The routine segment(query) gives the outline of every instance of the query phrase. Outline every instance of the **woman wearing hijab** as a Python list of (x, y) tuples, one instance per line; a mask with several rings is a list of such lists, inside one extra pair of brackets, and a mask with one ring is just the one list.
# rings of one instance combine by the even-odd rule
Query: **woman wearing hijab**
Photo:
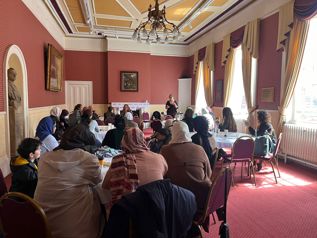
[(209, 187), (211, 184), (211, 167), (207, 155), (202, 147), (193, 143), (192, 142), (187, 124), (181, 121), (176, 121), (171, 128), (172, 132), (172, 138), (169, 144), (161, 148), (161, 153), (166, 160), (168, 165), (168, 170), (166, 177), (170, 179), (172, 183), (187, 189), (191, 191), (195, 194), (199, 213), (203, 210), (207, 197)]
[(167, 165), (162, 155), (151, 152), (146, 145), (143, 132), (138, 128), (131, 128), (125, 131), (121, 144), (122, 149), (124, 153), (113, 158), (110, 168), (105, 177), (103, 184), (103, 189), (110, 189), (112, 196), (112, 205), (124, 195), (135, 191), (137, 187), (157, 180), (161, 180), (167, 171)]
[(108, 131), (102, 143), (102, 146), (106, 145), (110, 147), (110, 148), (119, 149), (117, 150), (121, 149), (121, 141), (124, 133), (125, 125), (125, 121), (123, 117), (119, 115), (116, 115), (114, 119), (114, 124), (115, 128)]
[(96, 156), (86, 151), (95, 144), (94, 136), (84, 124), (79, 124), (66, 131), (61, 141), (60, 146), (53, 151), (43, 155), (39, 163), (38, 181), (34, 199), (38, 201), (45, 212), (52, 233), (52, 237), (70, 237), (93, 238), (100, 237), (100, 233), (102, 217), (99, 200), (94, 187), (102, 181), (100, 166)]
[(213, 167), (215, 158), (214, 159), (214, 155), (217, 145), (216, 147), (216, 142), (214, 137), (208, 132), (208, 119), (203, 116), (197, 116), (193, 121), (194, 128), (197, 133), (192, 136), (191, 138), (193, 143), (194, 143), (203, 147), (208, 157), (211, 167)]
[(50, 111), (50, 116), (45, 117), (41, 119), (36, 129), (36, 136), (40, 139), (41, 143), (41, 154), (45, 153), (46, 152), (51, 151), (58, 146), (58, 142), (54, 136), (53, 135), (55, 131), (56, 127), (56, 124), (61, 113), (61, 109), (57, 107), (53, 107)]

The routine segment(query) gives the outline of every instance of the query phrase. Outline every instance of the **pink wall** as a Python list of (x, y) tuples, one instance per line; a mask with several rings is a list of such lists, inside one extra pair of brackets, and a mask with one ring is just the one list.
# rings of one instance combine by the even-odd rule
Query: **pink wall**
[(5, 1), (5, 7), (4, 3), (0, 3), (0, 27), (1, 31), (0, 50), (0, 73), (0, 111), (4, 111), (4, 76), (6, 73), (3, 67), (3, 62), (5, 59), (6, 50), (13, 44), (17, 45), (22, 51), (26, 62), (28, 78), (28, 92), (29, 108), (59, 104), (63, 104), (65, 102), (64, 89), (64, 81), (62, 85), (62, 92), (50, 92), (45, 90), (44, 52), (44, 46), (50, 43), (64, 55), (64, 52), (62, 48), (20, 0), (11, 0), (9, 1)]
[[(173, 57), (151, 56), (150, 54), (138, 53), (112, 52), (108, 52), (107, 56), (108, 66), (108, 102), (121, 101), (143, 101), (147, 100), (151, 103), (156, 104), (164, 104), (170, 92), (177, 98), (178, 84), (178, 79), (182, 77), (191, 77), (190, 72), (191, 64), (189, 58), (177, 57)], [(120, 71), (138, 71), (139, 81), (139, 88), (138, 92), (120, 92)]]
[[(258, 74), (257, 97), (257, 105), (262, 109), (267, 109), (276, 110), (279, 105), (281, 78), (282, 52), (276, 52), (276, 47), (278, 28), (278, 13), (277, 13), (261, 21), (260, 30), (260, 37), (258, 67)], [(274, 87), (274, 103), (265, 103), (260, 101), (261, 93), (261, 89), (268, 87)]]
[(107, 77), (106, 70), (107, 65), (106, 58), (107, 58), (106, 53), (102, 52), (92, 52), (70, 51), (65, 51), (65, 65), (66, 71), (65, 76), (65, 80), (86, 81), (93, 81), (93, 102), (96, 104), (102, 104), (107, 103), (107, 95), (108, 91), (107, 88), (106, 75)]

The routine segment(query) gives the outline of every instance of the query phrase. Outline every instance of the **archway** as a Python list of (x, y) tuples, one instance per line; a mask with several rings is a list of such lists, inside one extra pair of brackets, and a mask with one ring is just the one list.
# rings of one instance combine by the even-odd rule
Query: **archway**
[[(26, 63), (22, 52), (20, 48), (16, 45), (11, 45), (7, 50), (5, 57), (4, 64), (4, 69), (5, 89), (5, 100), (6, 122), (6, 149), (8, 157), (12, 157), (16, 156), (16, 149), (18, 145), (22, 139), (28, 136), (28, 95), (27, 78), (27, 74)], [(11, 72), (10, 68), (15, 70), (16, 74), (15, 81), (13, 82), (15, 91), (19, 98), (20, 95), (21, 100), (14, 100), (18, 102), (12, 105), (12, 87), (8, 84), (12, 85), (12, 81), (9, 83), (8, 70)], [(9, 99), (9, 92), (10, 96), (11, 99)]]

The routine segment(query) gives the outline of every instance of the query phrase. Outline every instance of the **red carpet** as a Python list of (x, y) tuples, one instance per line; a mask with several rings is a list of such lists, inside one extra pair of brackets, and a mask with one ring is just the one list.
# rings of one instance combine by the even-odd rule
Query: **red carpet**
[[(235, 170), (235, 186), (231, 189), (228, 202), (228, 222), (230, 229), (230, 238), (265, 238), (269, 237), (288, 238), (317, 238), (317, 172), (302, 168), (295, 164), (288, 165), (280, 164), (281, 178), (278, 178), (278, 184), (275, 183), (273, 173), (268, 173), (270, 167), (266, 167), (260, 172), (256, 173), (256, 178), (257, 186), (252, 185), (250, 180), (245, 179), (241, 182), (240, 175), (240, 167)], [(218, 237), (219, 226), (221, 222), (217, 221), (217, 225), (211, 224), (210, 228), (211, 232), (203, 237)]]

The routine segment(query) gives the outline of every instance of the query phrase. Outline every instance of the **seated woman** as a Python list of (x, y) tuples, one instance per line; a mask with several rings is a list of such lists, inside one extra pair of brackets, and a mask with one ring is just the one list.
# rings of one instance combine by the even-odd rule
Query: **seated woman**
[(34, 198), (38, 201), (44, 210), (47, 217), (51, 232), (53, 237), (69, 237), (96, 238), (100, 237), (101, 221), (102, 216), (98, 196), (93, 187), (102, 181), (100, 166), (96, 156), (87, 152), (95, 143), (94, 137), (86, 126), (79, 124), (65, 132), (59, 147), (55, 150), (44, 154), (39, 163), (39, 176)]
[(50, 116), (41, 119), (36, 129), (36, 136), (40, 139), (41, 143), (41, 152), (42, 154), (46, 152), (51, 151), (58, 146), (58, 142), (54, 136), (53, 135), (56, 129), (56, 124), (61, 113), (61, 109), (57, 107), (53, 107), (50, 111)]
[(109, 171), (107, 173), (102, 186), (105, 189), (110, 189), (112, 194), (112, 204), (119, 200), (124, 194), (130, 193), (135, 191), (137, 187), (157, 180), (161, 180), (167, 171), (167, 165), (165, 160), (161, 155), (151, 152), (146, 145), (143, 132), (138, 128), (131, 128), (125, 131), (121, 144), (122, 149), (124, 153), (113, 158)]
[(232, 113), (231, 108), (227, 107), (224, 107), (222, 112), (223, 116), (223, 121), (219, 126), (220, 131), (228, 130), (230, 132), (237, 132), (237, 128), (235, 120)]
[(56, 123), (56, 130), (53, 135), (59, 141), (61, 138), (63, 134), (69, 126), (68, 124), (68, 120), (69, 114), (68, 110), (64, 109), (61, 112), (59, 119)]
[(12, 184), (9, 192), (18, 192), (23, 193), (27, 195), (32, 198), (33, 198), (37, 183), (38, 179), (38, 160), (40, 156), (40, 141), (36, 139), (30, 138), (25, 138), (18, 147), (17, 151), (19, 155), (19, 157), (11, 159), (10, 166), (12, 173)]
[(195, 131), (194, 130), (193, 120), (194, 110), (192, 108), (188, 107), (185, 112), (184, 117), (182, 120), (183, 121), (188, 125), (190, 133), (191, 132)]
[(208, 132), (208, 120), (203, 116), (198, 116), (193, 120), (194, 128), (197, 133), (192, 136), (191, 138), (193, 143), (194, 143), (203, 147), (208, 157), (211, 167), (212, 169), (215, 162), (215, 158), (214, 154), (216, 150), (216, 146), (217, 147), (215, 138)]
[(82, 104), (79, 104), (75, 105), (73, 112), (69, 115), (69, 126), (72, 127), (80, 123), (81, 119), (82, 109)]
[(257, 117), (259, 124), (258, 128), (255, 130), (254, 128), (250, 127), (248, 128), (251, 135), (263, 136), (263, 135), (267, 134), (271, 135), (272, 138), (274, 143), (276, 142), (276, 137), (274, 129), (271, 123), (270, 122), (270, 118), (269, 114), (265, 111), (258, 111), (257, 113)]
[(126, 112), (126, 114), (124, 116), (126, 129), (139, 127), (137, 123), (133, 121), (133, 114), (130, 112)]
[(114, 124), (115, 128), (108, 131), (102, 143), (102, 146), (106, 145), (112, 148), (117, 149), (121, 149), (121, 141), (124, 133), (125, 125), (125, 121), (123, 117), (119, 115), (116, 115), (114, 119)]
[(169, 144), (161, 148), (161, 153), (166, 160), (168, 165), (168, 170), (166, 177), (170, 179), (172, 183), (185, 188), (191, 191), (195, 194), (199, 213), (203, 210), (205, 205), (209, 188), (211, 184), (211, 176), (212, 172), (208, 158), (204, 150), (201, 146), (197, 145), (192, 142), (187, 124), (181, 121), (176, 121), (171, 128), (172, 132), (172, 138)]
[[(259, 124), (258, 128), (255, 130), (254, 128), (250, 127), (248, 128), (251, 135), (258, 136), (262, 136), (266, 134), (270, 135), (271, 138), (274, 145), (275, 145), (277, 140), (275, 132), (273, 127), (271, 123), (270, 122), (270, 118), (269, 114), (265, 111), (258, 111), (257, 113), (257, 117)], [(262, 162), (261, 160), (258, 164), (257, 162), (257, 169), (259, 172), (262, 168)]]
[(95, 138), (96, 144), (97, 147), (101, 146), (101, 141), (98, 140), (96, 136), (96, 134), (100, 131), (97, 123), (96, 120), (92, 120), (92, 113), (91, 109), (88, 108), (84, 110), (83, 111), (81, 118), (81, 124), (82, 124), (88, 127), (92, 134), (93, 134)]
[(107, 126), (108, 123), (114, 123), (114, 119), (115, 115), (113, 112), (113, 107), (111, 106), (109, 106), (107, 110), (108, 111), (104, 113), (104, 122)]
[(156, 153), (160, 153), (162, 146), (167, 145), (171, 139), (171, 134), (169, 130), (170, 129), (160, 128), (156, 133), (155, 138), (152, 138), (149, 143), (149, 147), (152, 152)]
[(127, 112), (131, 112), (131, 110), (128, 104), (124, 104), (123, 108), (120, 112), (121, 117), (122, 116), (125, 116)]
[(153, 121), (157, 120), (161, 121), (161, 113), (158, 111), (154, 111), (151, 117), (151, 121)]

